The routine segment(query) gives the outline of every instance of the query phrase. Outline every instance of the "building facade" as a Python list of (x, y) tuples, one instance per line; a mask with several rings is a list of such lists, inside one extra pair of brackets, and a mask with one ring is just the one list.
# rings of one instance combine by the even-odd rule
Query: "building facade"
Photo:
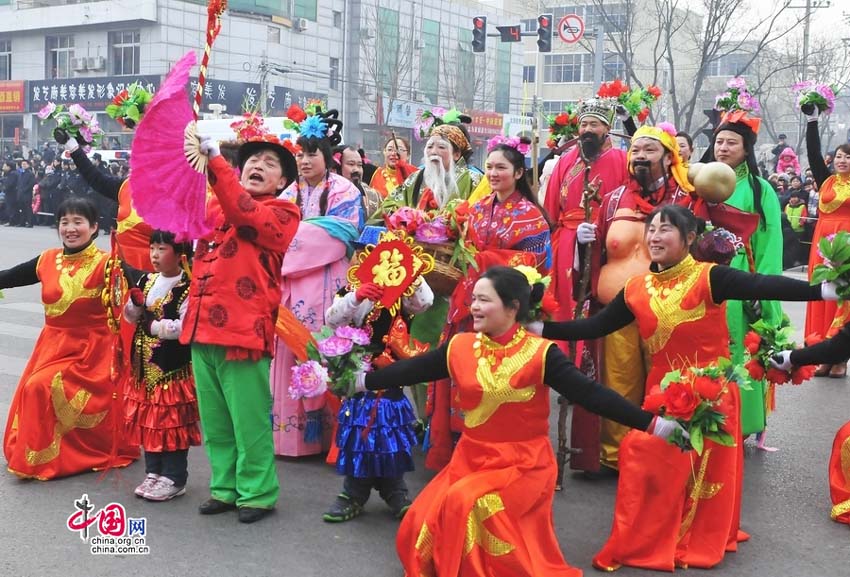
[[(203, 111), (238, 115), (246, 108), (262, 109), (266, 114), (281, 114), (292, 104), (318, 97), (342, 112), (345, 141), (365, 145), (368, 150), (379, 150), (382, 137), (391, 131), (410, 137), (417, 114), (427, 107), (458, 107), (481, 119), (482, 127), (497, 133), (502, 130), (501, 114), (518, 112), (521, 106), (522, 45), (492, 43), (485, 55), (471, 53), (472, 16), (485, 13), (496, 23), (520, 20), (498, 7), (467, 0), (282, 0), (230, 0), (210, 61), (203, 103)], [(50, 138), (48, 126), (41, 126), (34, 114), (49, 100), (61, 104), (81, 103), (90, 111), (101, 112), (119, 90), (136, 80), (155, 90), (172, 64), (190, 49), (202, 54), (206, 21), (206, 3), (189, 0), (0, 0), (0, 138), (32, 147)], [(97, 117), (106, 129), (111, 146), (128, 147), (131, 136), (102, 113)], [(500, 119), (484, 118), (481, 113), (498, 111)]]

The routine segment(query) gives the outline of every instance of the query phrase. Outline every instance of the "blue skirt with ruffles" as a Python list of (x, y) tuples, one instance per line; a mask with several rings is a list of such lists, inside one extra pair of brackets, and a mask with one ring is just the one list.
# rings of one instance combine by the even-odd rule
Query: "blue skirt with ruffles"
[(343, 401), (338, 416), (337, 444), (339, 451), (336, 467), (339, 474), (360, 478), (395, 478), (414, 470), (412, 448), (418, 443), (414, 428), (416, 420), (412, 406), (404, 394), (399, 391), (386, 391), (383, 395), (372, 392), (359, 393)]

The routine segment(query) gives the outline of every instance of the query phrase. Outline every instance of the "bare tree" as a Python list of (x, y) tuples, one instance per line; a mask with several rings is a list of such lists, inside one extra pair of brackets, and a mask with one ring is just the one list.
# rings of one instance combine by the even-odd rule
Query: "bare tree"
[(439, 93), (445, 106), (455, 106), (459, 108), (468, 110), (476, 108), (476, 103), (480, 103), (482, 108), (486, 108), (494, 103), (494, 92), (495, 82), (493, 77), (488, 83), (487, 77), (490, 66), (489, 52), (479, 53), (472, 53), (469, 47), (461, 47), (460, 43), (443, 42), (440, 51), (440, 68), (441, 72)]
[[(757, 16), (752, 9), (753, 3), (746, 0), (701, 0), (697, 5), (700, 12), (692, 12), (693, 1), (677, 0), (591, 0), (597, 14), (605, 23), (607, 44), (625, 63), (628, 82), (642, 87), (646, 78), (663, 85), (669, 98), (672, 119), (678, 127), (689, 132), (703, 128), (706, 123), (696, 127), (695, 114), (699, 113), (705, 98), (703, 91), (714, 67), (726, 56), (744, 53), (749, 56), (741, 64), (741, 74), (753, 63), (761, 52), (785, 39), (801, 20), (789, 10), (792, 0), (780, 0), (766, 13)], [(632, 32), (635, 17), (648, 24), (646, 32), (637, 37)], [(645, 53), (643, 44), (652, 42), (648, 61), (642, 61), (636, 55)], [(626, 27), (616, 24), (622, 17), (625, 8)], [(680, 62), (688, 62), (686, 66), (676, 66)]]
[(360, 79), (358, 88), (359, 96), (379, 124), (386, 124), (396, 101), (413, 98), (413, 73), (415, 65), (414, 34), (415, 29), (413, 12), (406, 18), (399, 8), (398, 0), (376, 0), (374, 5), (364, 5), (360, 42)]

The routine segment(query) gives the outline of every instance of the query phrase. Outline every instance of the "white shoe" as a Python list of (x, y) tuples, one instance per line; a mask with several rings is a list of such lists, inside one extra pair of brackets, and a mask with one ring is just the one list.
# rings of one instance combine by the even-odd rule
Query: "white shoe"
[(160, 477), (159, 475), (152, 473), (148, 473), (146, 477), (142, 483), (134, 490), (135, 495), (139, 497), (145, 497), (145, 493), (151, 490), (156, 484)]
[(164, 476), (161, 476), (153, 487), (144, 493), (144, 498), (151, 501), (166, 501), (178, 496), (185, 494), (185, 486), (176, 487), (172, 480)]

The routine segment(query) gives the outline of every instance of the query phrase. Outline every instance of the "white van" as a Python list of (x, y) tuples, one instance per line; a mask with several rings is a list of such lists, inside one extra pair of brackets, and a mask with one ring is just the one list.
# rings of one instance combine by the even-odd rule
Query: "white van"
[[(236, 137), (235, 131), (230, 125), (243, 119), (240, 117), (212, 119), (205, 119), (197, 121), (197, 127), (198, 134), (211, 136), (220, 142), (225, 142), (234, 141)], [(281, 141), (289, 139), (294, 140), (299, 136), (295, 132), (284, 127), (284, 123), (285, 117), (265, 117), (264, 124), (270, 133), (278, 137)]]

